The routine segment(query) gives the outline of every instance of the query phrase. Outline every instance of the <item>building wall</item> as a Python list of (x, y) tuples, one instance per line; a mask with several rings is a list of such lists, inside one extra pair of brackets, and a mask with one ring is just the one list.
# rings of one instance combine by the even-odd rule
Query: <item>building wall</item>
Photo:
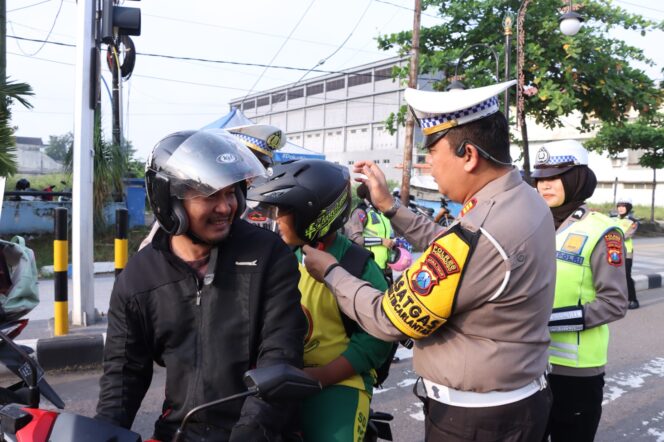
[(257, 94), (244, 100), (233, 101), (232, 106), (241, 107), (246, 115), (258, 123), (267, 123), (284, 128), (289, 140), (308, 149), (325, 154), (328, 160), (348, 166), (360, 159), (374, 160), (383, 167), (389, 179), (400, 180), (402, 171), (394, 167), (402, 163), (403, 133), (402, 129), (392, 135), (385, 128), (385, 119), (393, 112), (397, 112), (403, 101), (403, 86), (391, 79), (392, 66), (401, 62), (397, 57), (389, 60), (358, 68), (347, 74), (329, 75), (296, 85), (290, 85)]

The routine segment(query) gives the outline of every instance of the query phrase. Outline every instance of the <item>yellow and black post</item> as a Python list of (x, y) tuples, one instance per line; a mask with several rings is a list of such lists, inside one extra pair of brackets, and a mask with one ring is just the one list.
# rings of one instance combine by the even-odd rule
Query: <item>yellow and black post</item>
[(115, 249), (115, 276), (119, 275), (126, 265), (128, 258), (128, 210), (124, 208), (116, 209), (116, 226)]
[(61, 207), (55, 209), (54, 224), (55, 235), (54, 244), (54, 335), (59, 336), (68, 334), (68, 232), (68, 209)]

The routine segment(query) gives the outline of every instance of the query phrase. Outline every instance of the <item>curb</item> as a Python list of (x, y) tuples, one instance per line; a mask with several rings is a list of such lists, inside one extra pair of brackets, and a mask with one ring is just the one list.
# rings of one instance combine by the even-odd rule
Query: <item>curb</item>
[(635, 286), (635, 291), (640, 291), (663, 287), (662, 283), (664, 279), (664, 272), (657, 272), (659, 273), (647, 274), (636, 274), (632, 276)]
[[(80, 368), (99, 368), (102, 364), (104, 344), (107, 333), (98, 333), (94, 334), (76, 334), (58, 337), (22, 340), (15, 340), (16, 344), (29, 347), (34, 351), (33, 355), (41, 367), (46, 371)], [(10, 373), (3, 366), (0, 373)]]

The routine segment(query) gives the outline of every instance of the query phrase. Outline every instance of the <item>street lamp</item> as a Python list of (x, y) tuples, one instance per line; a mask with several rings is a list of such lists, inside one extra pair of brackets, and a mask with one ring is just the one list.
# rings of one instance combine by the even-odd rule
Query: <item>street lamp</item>
[[(517, 85), (516, 98), (517, 126), (521, 131), (523, 146), (523, 165), (526, 181), (530, 183), (530, 163), (528, 145), (529, 147), (527, 130), (525, 122), (524, 95), (524, 54), (525, 40), (524, 25), (526, 12), (531, 0), (522, 0), (517, 16)], [(566, 35), (575, 35), (580, 28), (583, 19), (580, 14), (574, 12), (575, 7), (572, 4), (572, 0), (569, 0), (567, 11), (560, 18), (560, 27), (562, 32)]]
[(568, 36), (573, 36), (577, 34), (580, 29), (583, 18), (579, 13), (575, 12), (572, 4), (572, 0), (570, 0), (567, 12), (562, 15), (559, 19), (560, 23), (560, 29), (562, 33)]

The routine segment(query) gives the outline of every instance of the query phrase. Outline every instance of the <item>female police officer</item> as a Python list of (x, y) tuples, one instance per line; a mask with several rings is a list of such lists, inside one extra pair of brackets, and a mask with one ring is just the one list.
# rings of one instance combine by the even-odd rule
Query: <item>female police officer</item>
[(539, 149), (532, 176), (536, 180), (537, 190), (551, 209), (556, 229), (556, 251), (557, 273), (554, 307), (549, 326), (552, 338), (548, 356), (553, 369), (549, 379), (553, 394), (553, 405), (549, 420), (548, 430), (552, 441), (593, 441), (600, 420), (603, 395), (604, 375), (609, 337), (608, 323), (624, 317), (627, 307), (627, 292), (624, 259), (623, 234), (614, 221), (601, 213), (589, 211), (584, 201), (593, 194), (596, 184), (595, 174), (588, 167), (588, 153), (579, 142), (571, 139), (546, 144)]

